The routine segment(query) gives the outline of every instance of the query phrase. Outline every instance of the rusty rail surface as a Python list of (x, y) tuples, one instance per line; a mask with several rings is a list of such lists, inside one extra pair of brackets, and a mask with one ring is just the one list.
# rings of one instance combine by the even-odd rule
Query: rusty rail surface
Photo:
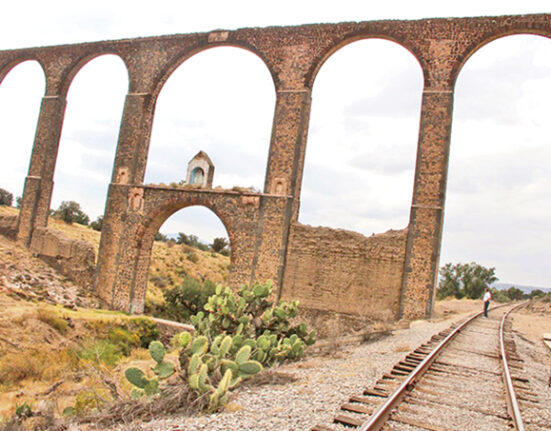
[(519, 304), (506, 312), (502, 318), (500, 325), (500, 352), (502, 360), (506, 390), (506, 399), (509, 412), (513, 421), (514, 427), (516, 431), (524, 431), (524, 426), (519, 406), (515, 392), (506, 354), (504, 338), (504, 330), (505, 322), (509, 314), (509, 313), (526, 304), (524, 301), (523, 303)]

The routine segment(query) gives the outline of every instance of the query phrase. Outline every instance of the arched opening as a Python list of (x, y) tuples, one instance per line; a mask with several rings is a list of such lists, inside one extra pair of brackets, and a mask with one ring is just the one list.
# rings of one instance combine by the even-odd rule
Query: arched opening
[(228, 284), (231, 247), (228, 232), (219, 217), (211, 210), (203, 206), (190, 206), (175, 212), (163, 223), (153, 243), (145, 301), (145, 313), (179, 320), (186, 319), (176, 311), (174, 305), (187, 293), (191, 302), (198, 300), (191, 292), (213, 289), (216, 284)]
[(336, 51), (321, 68), (314, 83), (312, 108), (301, 195), (300, 223), (342, 228), (370, 235), (392, 229), (403, 229), (408, 223), (413, 185), (423, 79), (421, 68), (414, 56), (402, 46), (388, 40), (370, 39), (352, 43)]
[(16, 199), (22, 196), (25, 179), (28, 171), (40, 108), (41, 99), (45, 93), (45, 77), (43, 69), (37, 61), (26, 61), (14, 67), (6, 76), (0, 85), (0, 188), (5, 189), (14, 196), (12, 206), (16, 206)]
[(76, 75), (70, 85), (67, 98), (67, 105), (60, 143), (55, 175), (55, 182), (51, 205), (52, 210), (57, 209), (62, 201), (76, 201), (92, 221), (103, 214), (108, 186), (110, 179), (125, 98), (128, 88), (128, 74), (125, 64), (117, 55), (103, 55), (88, 62)]
[(190, 181), (192, 185), (198, 184), (202, 184), (204, 176), (204, 172), (202, 168), (198, 167), (196, 167), (196, 168), (192, 170), (191, 175)]
[(548, 274), (551, 252), (549, 245), (551, 238), (551, 201), (548, 196), (551, 185), (551, 99), (551, 39), (532, 35), (516, 35), (498, 39), (482, 47), (467, 61), (460, 73), (456, 84), (444, 228), (440, 264), (476, 262), (486, 267), (495, 267), (500, 282), (516, 286), (521, 285), (551, 287)]
[[(253, 188), (259, 191), (263, 188), (275, 103), (275, 94), (273, 80), (264, 62), (254, 54), (244, 49), (224, 46), (202, 51), (187, 60), (174, 71), (161, 90), (157, 101), (145, 179), (145, 183), (182, 185), (186, 179), (188, 163), (199, 151), (204, 151), (213, 162), (215, 170), (212, 186), (230, 189), (236, 187)], [(190, 234), (216, 228), (207, 219), (191, 217), (195, 226), (186, 229)], [(182, 218), (181, 223), (190, 223)]]

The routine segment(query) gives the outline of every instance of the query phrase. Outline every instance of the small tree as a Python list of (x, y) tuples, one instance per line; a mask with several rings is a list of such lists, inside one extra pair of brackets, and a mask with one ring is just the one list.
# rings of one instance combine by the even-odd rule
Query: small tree
[(208, 251), (209, 247), (205, 244), (199, 241), (199, 238), (195, 235), (192, 234), (188, 235), (182, 232), (179, 232), (178, 237), (176, 241), (177, 244), (182, 244), (197, 248), (203, 251)]
[(13, 194), (12, 194), (6, 190), (0, 188), (0, 205), (2, 205), (11, 206), (13, 201)]
[(155, 235), (154, 240), (157, 241), (166, 242), (168, 241), (168, 237), (160, 232), (157, 232)]
[(464, 296), (461, 290), (460, 272), (461, 268), (461, 264), (452, 265), (451, 263), (447, 263), (440, 269), (440, 273), (441, 279), (438, 286), (437, 293), (437, 299), (443, 299), (449, 297), (454, 297), (459, 299)]
[(53, 212), (53, 216), (64, 221), (69, 224), (71, 224), (74, 222), (84, 225), (88, 225), (89, 221), (89, 217), (81, 210), (80, 206), (77, 202), (73, 201), (63, 201), (60, 205), (58, 209)]
[(102, 229), (103, 219), (103, 215), (99, 215), (96, 220), (90, 223), (90, 227), (95, 230), (97, 231), (101, 231)]
[(181, 286), (177, 286), (163, 293), (165, 300), (167, 314), (172, 319), (179, 321), (188, 321), (190, 316), (204, 310), (204, 306), (207, 302), (209, 297), (215, 293), (215, 284), (211, 281), (207, 279), (202, 286), (196, 279), (186, 276)]
[(513, 300), (520, 300), (525, 298), (525, 295), (523, 291), (513, 286), (511, 286), (507, 291), (507, 296)]
[(222, 237), (220, 237), (214, 239), (212, 244), (211, 245), (212, 250), (217, 253), (221, 253), (229, 244), (227, 239)]
[(547, 294), (546, 293), (539, 289), (534, 289), (536, 290), (532, 290), (529, 294), (530, 299), (532, 299), (538, 297), (543, 297)]
[(179, 232), (176, 241), (177, 244), (181, 244), (190, 245), (192, 235), (189, 236), (182, 232)]
[(467, 297), (471, 299), (475, 299), (479, 298), (487, 287), (499, 279), (495, 275), (495, 268), (486, 268), (474, 262), (467, 264), (454, 264), (448, 263), (440, 269), (441, 279), (437, 291), (437, 298), (442, 299), (449, 296), (453, 296), (457, 298)]

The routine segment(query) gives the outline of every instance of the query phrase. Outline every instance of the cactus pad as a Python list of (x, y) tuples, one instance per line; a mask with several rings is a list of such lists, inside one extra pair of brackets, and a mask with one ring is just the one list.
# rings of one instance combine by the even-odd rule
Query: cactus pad
[(158, 341), (152, 341), (149, 346), (149, 352), (151, 356), (157, 363), (161, 363), (164, 359), (165, 351), (164, 347), (162, 343)]
[(165, 361), (158, 363), (153, 369), (153, 371), (157, 374), (159, 378), (164, 379), (169, 377), (174, 372), (174, 368), (175, 368), (173, 363), (169, 361)]
[(145, 376), (142, 370), (134, 367), (126, 369), (125, 374), (126, 378), (130, 383), (139, 388), (144, 389), (148, 382), (148, 380)]
[(240, 374), (238, 374), (242, 377), (247, 377), (256, 374), (261, 371), (262, 371), (263, 367), (262, 366), (259, 362), (255, 361), (247, 361), (239, 365), (239, 370)]

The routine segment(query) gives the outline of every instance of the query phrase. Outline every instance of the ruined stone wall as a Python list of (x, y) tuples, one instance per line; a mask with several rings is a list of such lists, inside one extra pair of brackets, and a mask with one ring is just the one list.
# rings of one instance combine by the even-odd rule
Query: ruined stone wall
[(38, 227), (34, 229), (30, 246), (30, 251), (42, 259), (80, 286), (91, 291), (94, 283), (95, 263), (95, 253), (93, 247), (87, 242), (66, 237), (63, 233), (52, 229)]
[(286, 268), (283, 285), (282, 298), (286, 300), (298, 299), (303, 307), (308, 309), (325, 310), (367, 317), (379, 320), (395, 319), (399, 312), (401, 286), (404, 267), (407, 230), (391, 231), (369, 237), (350, 231), (320, 227), (315, 227), (294, 223), (291, 227)]
[(16, 239), (18, 218), (17, 215), (0, 215), (0, 234), (10, 239)]

